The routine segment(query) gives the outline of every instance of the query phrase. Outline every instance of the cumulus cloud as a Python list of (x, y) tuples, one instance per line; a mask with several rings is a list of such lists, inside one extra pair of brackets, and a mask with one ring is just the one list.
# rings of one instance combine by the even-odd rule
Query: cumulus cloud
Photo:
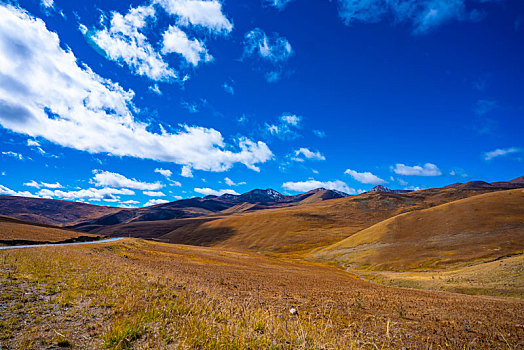
[(164, 187), (163, 183), (158, 182), (152, 183), (142, 182), (135, 179), (130, 179), (120, 174), (112, 172), (95, 170), (93, 179), (91, 181), (95, 186), (100, 187), (117, 187), (122, 188), (124, 187), (141, 190), (157, 190)]
[(10, 195), (14, 196), (31, 197), (37, 197), (37, 196), (27, 191), (15, 191), (5, 186), (1, 185), (0, 186), (0, 195)]
[(308, 159), (317, 160), (324, 160), (326, 159), (324, 155), (322, 155), (319, 151), (315, 152), (310, 151), (308, 148), (301, 148), (295, 151), (295, 155), (296, 157), (303, 156)]
[(59, 182), (53, 183), (37, 182), (34, 180), (33, 180), (30, 182), (22, 184), (25, 186), (32, 187), (40, 189), (41, 188), (50, 188), (52, 189), (63, 188), (63, 187)]
[(413, 27), (414, 34), (422, 34), (427, 32), (450, 21), (473, 21), (481, 19), (483, 10), (479, 7), (480, 3), (490, 2), (490, 0), (476, 2), (477, 7), (469, 10), (466, 5), (466, 0), (422, 0), (418, 1), (408, 0), (338, 0), (339, 6), (339, 14), (346, 24), (351, 24), (355, 22), (362, 22), (373, 23), (378, 22), (389, 16), (393, 16), (396, 22), (409, 22)]
[(86, 31), (86, 35), (101, 49), (105, 52), (108, 58), (114, 61), (125, 63), (136, 75), (143, 75), (155, 81), (170, 81), (178, 77), (177, 72), (169, 66), (149, 42), (147, 38), (140, 30), (146, 26), (148, 19), (153, 19), (156, 14), (153, 6), (140, 6), (136, 8), (131, 8), (127, 14), (123, 15), (117, 12), (113, 12), (109, 25), (100, 30), (92, 31)]
[(170, 201), (163, 199), (152, 199), (145, 203), (144, 207), (151, 206), (161, 204), (167, 203)]
[(370, 172), (362, 172), (360, 173), (354, 170), (348, 169), (343, 173), (350, 175), (352, 178), (361, 183), (368, 184), (377, 185), (386, 183), (386, 181), (373, 174)]
[[(196, 38), (189, 38), (187, 33), (181, 27), (195, 26), (206, 29), (213, 34), (228, 34), (232, 29), (232, 25), (222, 12), (222, 5), (219, 1), (183, 0), (153, 0), (149, 4), (130, 9), (125, 15), (117, 12), (112, 12), (109, 24), (98, 30), (88, 30), (85, 25), (81, 25), (80, 30), (95, 44), (104, 51), (108, 58), (114, 61), (126, 64), (135, 74), (145, 76), (156, 81), (171, 81), (178, 78), (178, 72), (165, 61), (164, 56), (173, 53), (177, 53), (193, 66), (197, 66), (201, 62), (208, 62), (212, 60), (212, 56), (208, 52), (203, 41)], [(158, 5), (176, 20), (176, 25), (170, 25), (167, 30), (163, 30), (161, 50), (157, 51), (146, 35), (148, 24), (158, 24), (157, 17), (157, 9)]]
[(182, 26), (197, 26), (208, 30), (216, 34), (227, 34), (231, 32), (233, 28), (233, 24), (227, 19), (222, 10), (222, 3), (217, 0), (156, 0), (155, 3), (159, 4), (170, 14), (177, 17), (177, 25)]
[(499, 157), (508, 155), (514, 153), (520, 152), (524, 152), (524, 150), (519, 148), (513, 147), (509, 148), (503, 149), (498, 149), (484, 153), (484, 159), (486, 160), (490, 160)]
[(238, 162), (258, 172), (257, 164), (272, 159), (272, 153), (265, 143), (253, 141), (242, 136), (235, 140), (236, 146), (227, 145), (219, 131), (202, 127), (182, 125), (177, 132), (171, 133), (164, 130), (160, 133), (149, 132), (149, 124), (138, 121), (133, 114), (136, 109), (133, 104), (134, 92), (125, 90), (119, 85), (97, 75), (87, 65), (79, 65), (73, 53), (62, 49), (57, 35), (47, 30), (44, 22), (13, 6), (0, 5), (0, 112), (0, 125), (12, 131), (32, 137), (41, 137), (59, 145), (93, 153), (106, 153), (117, 156), (127, 156), (175, 163), (206, 171), (225, 171)]
[(120, 195), (133, 195), (136, 193), (134, 191), (124, 188), (120, 189), (112, 188), (106, 187), (108, 188), (92, 188), (69, 191), (57, 190), (41, 189), (37, 194), (38, 196), (46, 198), (56, 198), (70, 200), (76, 200), (99, 201), (101, 200), (109, 202), (115, 202), (120, 200)]
[(415, 166), (409, 166), (402, 164), (396, 164), (393, 170), (396, 174), (410, 176), (439, 176), (443, 174), (436, 165), (431, 163), (427, 163), (422, 167), (417, 165)]
[(181, 170), (181, 176), (189, 178), (192, 178), (193, 176), (191, 167), (187, 166), (183, 166)]
[(229, 194), (238, 195), (240, 194), (235, 191), (230, 189), (214, 190), (210, 188), (194, 188), (195, 193), (196, 192), (207, 196), (208, 195), (220, 196), (224, 194)]
[(287, 182), (283, 183), (282, 187), (288, 190), (298, 192), (306, 192), (314, 189), (321, 188), (335, 190), (349, 194), (355, 194), (357, 193), (355, 189), (351, 188), (345, 183), (339, 180), (322, 182), (315, 180), (306, 180), (308, 181), (294, 182)]
[(171, 177), (172, 173), (172, 171), (167, 169), (157, 168), (153, 171), (156, 173), (159, 173), (168, 179)]
[(196, 67), (201, 61), (205, 62), (209, 62), (213, 60), (213, 58), (208, 52), (203, 42), (196, 39), (189, 39), (186, 33), (176, 26), (171, 26), (162, 34), (163, 38), (162, 54), (177, 53), (184, 57), (186, 61)]
[(163, 197), (166, 195), (163, 192), (159, 191), (143, 191), (143, 194), (147, 196), (154, 197)]

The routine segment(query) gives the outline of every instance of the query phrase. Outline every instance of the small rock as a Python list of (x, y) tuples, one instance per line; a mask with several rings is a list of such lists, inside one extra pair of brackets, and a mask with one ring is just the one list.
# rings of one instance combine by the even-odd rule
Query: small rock
[(292, 307), (289, 311), (291, 315), (298, 315), (298, 313), (297, 309), (293, 308)]

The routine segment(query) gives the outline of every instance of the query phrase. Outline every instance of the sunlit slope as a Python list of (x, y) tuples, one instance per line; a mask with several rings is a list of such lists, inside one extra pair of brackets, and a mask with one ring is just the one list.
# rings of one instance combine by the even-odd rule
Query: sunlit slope
[(73, 231), (51, 226), (30, 223), (4, 216), (0, 216), (0, 241), (3, 241), (5, 245), (10, 241), (58, 242), (72, 238), (76, 238), (80, 236), (97, 236), (81, 232)]
[(354, 268), (398, 271), (455, 266), (467, 263), (492, 259), (522, 253), (524, 249), (524, 190), (517, 189), (479, 195), (423, 210), (402, 214), (376, 224), (326, 248), (314, 252), (308, 257), (316, 260), (331, 261)]
[[(199, 222), (188, 226), (177, 225), (173, 230), (157, 237), (164, 241), (187, 244), (208, 245), (282, 253), (296, 253), (303, 254), (309, 250), (334, 243), (388, 218), (405, 212), (427, 208), (477, 194), (483, 193), (478, 191), (457, 189), (431, 189), (406, 194), (384, 193), (372, 193), (291, 207), (236, 214)], [(174, 225), (174, 221), (161, 223), (165, 226)]]

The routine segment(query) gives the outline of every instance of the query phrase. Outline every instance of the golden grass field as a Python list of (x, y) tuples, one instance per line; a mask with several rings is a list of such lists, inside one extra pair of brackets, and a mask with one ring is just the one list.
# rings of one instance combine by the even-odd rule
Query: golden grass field
[(0, 240), (2, 241), (21, 240), (39, 242), (57, 242), (72, 238), (75, 238), (81, 236), (89, 236), (96, 237), (96, 235), (81, 232), (73, 231), (45, 225), (34, 224), (3, 216), (0, 216)]
[[(471, 296), (444, 292), (435, 292), (383, 286), (361, 280), (339, 269), (309, 263), (288, 261), (249, 252), (156, 243), (132, 239), (87, 246), (47, 247), (0, 251), (0, 306), (0, 348), (39, 349), (70, 347), (78, 349), (93, 348), (253, 349), (258, 348), (284, 349), (297, 348), (323, 349), (444, 348), (455, 349), (504, 348), (516, 349), (524, 347), (524, 303), (521, 299)], [(296, 315), (289, 314), (292, 307), (299, 311)]]
[(328, 247), (320, 249), (310, 254), (310, 258), (326, 261), (334, 261), (345, 266), (358, 269), (403, 271), (422, 270), (459, 266), (520, 254), (524, 251), (524, 189), (518, 189), (479, 195), (426, 209), (402, 214), (380, 222)]

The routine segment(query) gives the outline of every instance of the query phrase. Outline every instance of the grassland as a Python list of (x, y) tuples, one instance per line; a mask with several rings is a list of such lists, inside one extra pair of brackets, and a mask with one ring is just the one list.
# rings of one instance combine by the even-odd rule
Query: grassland
[[(32, 349), (60, 347), (89, 348), (191, 348), (195, 349), (296, 348), (326, 349), (377, 348), (522, 348), (524, 344), (524, 302), (520, 299), (470, 296), (458, 294), (386, 287), (360, 280), (342, 270), (310, 263), (286, 261), (253, 253), (212, 248), (162, 244), (130, 239), (91, 246), (44, 247), (0, 252), (0, 348)], [(294, 315), (290, 314), (291, 307), (299, 311)]]
[(9, 241), (16, 241), (49, 242), (58, 242), (73, 238), (76, 238), (82, 236), (96, 237), (96, 235), (75, 231), (55, 227), (41, 224), (37, 224), (21, 221), (10, 217), (0, 216), (0, 241), (8, 242)]

